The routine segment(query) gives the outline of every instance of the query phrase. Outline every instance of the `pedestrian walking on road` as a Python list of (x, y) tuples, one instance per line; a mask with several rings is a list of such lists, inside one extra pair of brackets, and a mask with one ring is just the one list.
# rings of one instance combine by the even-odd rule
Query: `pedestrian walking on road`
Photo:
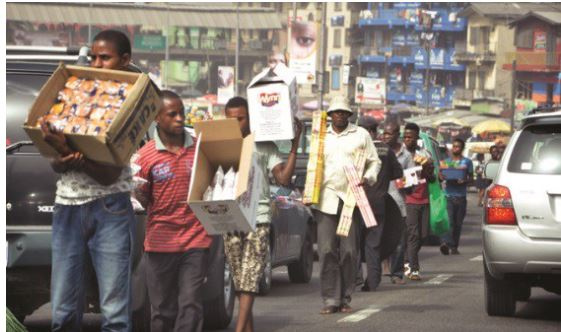
[[(133, 189), (132, 175), (130, 167), (120, 167), (103, 165), (86, 158), (83, 154), (72, 149), (68, 144), (63, 133), (55, 130), (44, 121), (41, 125), (44, 140), (58, 152), (58, 156), (51, 161), (52, 169), (61, 175), (57, 185), (52, 227), (52, 268), (51, 281), (52, 331), (81, 331), (85, 292), (85, 269), (89, 255), (97, 277), (101, 313), (103, 318), (101, 329), (105, 331), (131, 331), (131, 249), (134, 238), (135, 217), (130, 198), (130, 193)], [(131, 57), (131, 46), (128, 37), (121, 32), (113, 30), (105, 30), (96, 35), (93, 41), (90, 67), (118, 70), (127, 70)]]
[[(323, 156), (324, 166), (319, 203), (313, 207), (314, 216), (317, 223), (318, 249), (320, 268), (321, 295), (323, 300), (323, 307), (320, 314), (330, 314), (339, 311), (345, 313), (353, 311), (350, 304), (355, 285), (358, 265), (359, 227), (360, 220), (356, 206), (352, 215), (352, 222), (347, 236), (340, 236), (336, 233), (349, 186), (344, 168), (345, 165), (354, 164), (355, 168), (363, 168), (361, 184), (375, 185), (381, 164), (369, 133), (364, 129), (348, 122), (353, 113), (345, 97), (335, 97), (327, 111), (333, 123), (327, 128)], [(355, 157), (356, 153), (363, 153), (364, 160), (361, 165), (355, 164)]]
[[(277, 146), (272, 142), (259, 142), (255, 144), (256, 149), (257, 163), (261, 167), (263, 178), (263, 188), (261, 192), (257, 209), (256, 231), (245, 234), (228, 234), (224, 236), (225, 251), (233, 277), (239, 304), (236, 332), (250, 332), (254, 331), (252, 308), (254, 303), (255, 296), (259, 291), (258, 286), (265, 267), (267, 254), (270, 249), (270, 239), (269, 235), (271, 218), (270, 211), (270, 199), (269, 174), (272, 174), (277, 184), (289, 186), (295, 166), (297, 150), (302, 128), (300, 122), (296, 119), (297, 128), (287, 160), (284, 164)], [(233, 118), (238, 120), (243, 137), (249, 136), (250, 132), (248, 106), (247, 100), (241, 97), (234, 97), (228, 101), (225, 107), (225, 114), (227, 118)]]
[(209, 250), (212, 240), (186, 202), (194, 160), (196, 141), (184, 128), (185, 114), (181, 98), (172, 91), (166, 90), (162, 92), (163, 105), (155, 120), (157, 124), (153, 139), (142, 147), (135, 162), (140, 168), (137, 176), (147, 181), (135, 189), (135, 196), (147, 211), (147, 220), (144, 247), (144, 261), (146, 269), (146, 281), (151, 307), (151, 332), (179, 331), (202, 332), (203, 322), (203, 309), (202, 288), (207, 271)]
[[(411, 153), (407, 150), (405, 145), (399, 140), (400, 134), (400, 126), (396, 123), (387, 123), (384, 128), (382, 139), (392, 150), (395, 154), (403, 170), (414, 167), (415, 165)], [(390, 257), (390, 278), (392, 283), (400, 285), (406, 283), (403, 281), (404, 271), (404, 256), (407, 244), (407, 228), (403, 227), (404, 229), (402, 233), (400, 242), (394, 253)], [(396, 223), (401, 222), (405, 225), (406, 224), (405, 217), (406, 219), (405, 191), (398, 188), (394, 180), (390, 182), (388, 192), (397, 204), (401, 213), (401, 220), (391, 220)]]
[[(362, 287), (362, 291), (375, 291), (381, 281), (382, 274), (381, 247), (384, 240), (382, 237), (385, 225), (389, 222), (394, 222), (394, 220), (386, 220), (386, 209), (385, 202), (390, 182), (403, 176), (403, 170), (394, 153), (387, 144), (377, 139), (377, 130), (378, 124), (373, 117), (366, 116), (359, 118), (358, 125), (363, 128), (366, 129), (371, 136), (378, 155), (381, 161), (381, 167), (377, 177), (376, 183), (372, 186), (365, 186), (365, 190), (371, 207), (378, 223), (377, 227), (366, 228), (361, 222), (362, 236), (364, 240), (364, 249), (367, 272), (367, 276), (366, 281)], [(361, 269), (358, 273), (362, 273)]]
[(430, 152), (423, 148), (418, 147), (417, 142), (419, 138), (420, 127), (413, 123), (409, 123), (405, 126), (404, 139), (404, 143), (408, 151), (412, 154), (415, 164), (423, 167), (420, 173), (420, 179), (424, 182), (414, 186), (406, 196), (406, 208), (407, 212), (406, 223), (408, 235), (405, 270), (404, 274), (411, 280), (417, 281), (421, 280), (419, 259), (418, 256), (422, 242), (429, 234), (429, 222), (430, 212), (428, 186), (427, 182), (433, 182), (437, 179), (434, 173), (434, 166), (432, 161)]
[(454, 164), (454, 168), (466, 168), (465, 177), (462, 179), (446, 180), (441, 172), (439, 175), (440, 179), (445, 182), (445, 192), (447, 199), (447, 208), (450, 221), (450, 230), (442, 238), (442, 243), (440, 247), (442, 254), (446, 255), (450, 252), (455, 255), (459, 254), (458, 248), (460, 239), (463, 222), (466, 214), (467, 204), (467, 187), (473, 180), (473, 164), (470, 159), (463, 157), (463, 151), (465, 147), (465, 142), (458, 138), (453, 141), (451, 156), (445, 160), (447, 164)]

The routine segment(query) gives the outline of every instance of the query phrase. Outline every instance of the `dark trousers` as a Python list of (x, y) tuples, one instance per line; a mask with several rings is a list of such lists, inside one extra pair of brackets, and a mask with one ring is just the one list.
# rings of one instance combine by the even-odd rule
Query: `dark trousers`
[(429, 226), (429, 204), (406, 204), (407, 215), (406, 219), (407, 235), (407, 240), (406, 259), (409, 263), (412, 271), (419, 270), (419, 263), (418, 256), (421, 246), (422, 240), (428, 236)]
[[(407, 229), (404, 227), (401, 237), (400, 241), (396, 249), (390, 257), (390, 263), (391, 277), (396, 277), (403, 278), (404, 273), (403, 269), (404, 265), (404, 255), (406, 250), (407, 244)], [(405, 223), (406, 221), (404, 216), (401, 222)]]
[(456, 248), (459, 246), (459, 242), (464, 219), (466, 214), (467, 204), (467, 200), (465, 196), (457, 197), (447, 196), (447, 209), (449, 217), (450, 225), (450, 229), (448, 233), (443, 236), (443, 241), (447, 244), (452, 248)]
[(353, 216), (353, 222), (347, 237), (338, 236), (336, 232), (340, 216), (342, 204), (339, 204), (338, 214), (334, 215), (326, 214), (318, 210), (314, 210), (314, 217), (317, 223), (318, 249), (320, 268), (320, 281), (321, 295), (323, 299), (324, 305), (337, 306), (350, 303), (352, 294), (354, 290), (357, 272), (358, 247), (359, 243), (358, 216), (358, 209), (355, 209)]
[(191, 332), (202, 331), (203, 323), (203, 313), (202, 288), (207, 269), (208, 249), (192, 249), (182, 253), (160, 253), (146, 252), (145, 255), (147, 287), (151, 305), (151, 332), (186, 331)]
[(364, 251), (367, 274), (366, 283), (371, 291), (375, 290), (381, 281), (382, 271), (380, 249), (382, 240), (382, 236), (384, 224), (385, 216), (376, 214), (375, 217), (378, 223), (378, 226), (367, 228), (363, 226), (362, 228), (364, 232)]

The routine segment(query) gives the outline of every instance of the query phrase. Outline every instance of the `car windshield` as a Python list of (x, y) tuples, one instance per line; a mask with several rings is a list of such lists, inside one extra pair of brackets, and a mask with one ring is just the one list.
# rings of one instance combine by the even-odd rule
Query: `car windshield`
[[(29, 110), (33, 102), (38, 95), (41, 88), (49, 76), (43, 75), (25, 73), (8, 73), (6, 84), (6, 123), (7, 121), (6, 131), (7, 145), (23, 141), (29, 141), (30, 139), (22, 128), (27, 116)], [(31, 147), (22, 148), (22, 151), (35, 148)]]
[(508, 165), (508, 171), (516, 173), (545, 174), (552, 174), (561, 175), (561, 126), (557, 125), (541, 125), (539, 126), (532, 126), (523, 130), (514, 147), (511, 158)]

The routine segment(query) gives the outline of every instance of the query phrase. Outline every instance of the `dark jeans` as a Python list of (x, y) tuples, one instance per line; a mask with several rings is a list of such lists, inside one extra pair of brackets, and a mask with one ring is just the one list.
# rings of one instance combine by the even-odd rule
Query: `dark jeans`
[(52, 228), (52, 266), (51, 285), (52, 331), (81, 331), (84, 304), (86, 263), (89, 254), (97, 279), (102, 319), (101, 331), (131, 331), (131, 249), (133, 241), (135, 220), (129, 193), (114, 194), (80, 205), (55, 205)]
[(429, 204), (406, 204), (407, 215), (406, 219), (407, 233), (407, 240), (406, 259), (409, 263), (412, 271), (419, 270), (419, 263), (418, 256), (421, 246), (422, 240), (428, 236), (429, 226)]
[(318, 210), (313, 210), (315, 219), (317, 223), (318, 251), (320, 266), (320, 279), (321, 295), (323, 299), (324, 305), (337, 306), (350, 303), (352, 294), (354, 290), (357, 273), (357, 263), (359, 247), (359, 233), (358, 224), (361, 220), (358, 216), (358, 209), (355, 209), (353, 216), (353, 222), (347, 237), (343, 237), (336, 234), (336, 231), (340, 216), (342, 204), (340, 204), (337, 216), (326, 214)]
[(464, 219), (466, 214), (467, 204), (467, 200), (465, 196), (453, 197), (455, 196), (447, 196), (447, 209), (449, 217), (450, 223), (450, 228), (449, 232), (445, 234), (442, 238), (447, 245), (452, 248), (458, 248), (462, 228)]
[[(396, 277), (403, 278), (404, 272), (403, 270), (404, 266), (404, 255), (406, 250), (407, 244), (407, 230), (408, 229), (404, 228), (400, 241), (395, 251), (390, 257), (390, 273), (391, 277)], [(406, 221), (405, 217), (403, 217), (402, 222), (405, 223)]]
[(367, 273), (366, 282), (371, 291), (376, 289), (381, 280), (382, 270), (380, 252), (385, 217), (382, 215), (375, 215), (378, 225), (370, 228), (362, 227), (365, 233), (364, 240), (364, 250)]
[(202, 331), (203, 323), (203, 308), (202, 289), (207, 270), (208, 249), (191, 249), (182, 253), (161, 253), (147, 252), (143, 255), (145, 260), (147, 285), (151, 306), (151, 332), (184, 331), (190, 332)]

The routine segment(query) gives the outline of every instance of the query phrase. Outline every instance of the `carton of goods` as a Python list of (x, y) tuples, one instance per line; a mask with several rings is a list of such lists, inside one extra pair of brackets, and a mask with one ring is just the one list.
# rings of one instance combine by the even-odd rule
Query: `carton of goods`
[(321, 185), (322, 181), (324, 163), (323, 158), (324, 143), (325, 139), (327, 124), (327, 113), (322, 111), (315, 111), (312, 115), (312, 121), (309, 158), (308, 161), (306, 179), (303, 197), (303, 202), (306, 204), (318, 204), (319, 202)]
[(403, 177), (395, 180), (396, 187), (400, 189), (403, 188), (407, 188), (415, 186), (426, 182), (426, 180), (421, 178), (422, 166), (415, 166), (410, 168), (403, 170)]
[(68, 65), (61, 64), (43, 86), (31, 108), (23, 127), (42, 155), (49, 157), (57, 156), (57, 152), (43, 140), (39, 123), (45, 119), (50, 127), (63, 132), (71, 148), (81, 152), (89, 159), (104, 164), (122, 166), (126, 165), (157, 114), (161, 106), (160, 91), (150, 80), (146, 74)]
[(298, 109), (296, 77), (284, 64), (280, 63), (273, 68), (267, 68), (259, 74), (255, 76), (248, 86), (247, 91), (247, 97), (249, 106), (250, 124), (251, 131), (255, 134), (255, 141), (289, 140), (294, 138), (294, 118)]
[[(236, 119), (224, 119), (223, 120), (201, 121), (194, 124), (194, 128), (198, 136), (194, 164), (191, 174), (191, 180), (187, 202), (205, 229), (210, 234), (222, 234), (236, 231), (247, 232), (255, 230), (257, 205), (262, 188), (264, 179), (260, 168), (257, 163), (254, 152), (255, 147), (253, 133), (243, 139)], [(224, 169), (229, 171), (224, 176)]]
[(455, 162), (451, 162), (441, 161), (440, 165), (440, 169), (441, 173), (446, 180), (465, 180), (467, 175), (467, 168), (464, 166), (460, 166)]

